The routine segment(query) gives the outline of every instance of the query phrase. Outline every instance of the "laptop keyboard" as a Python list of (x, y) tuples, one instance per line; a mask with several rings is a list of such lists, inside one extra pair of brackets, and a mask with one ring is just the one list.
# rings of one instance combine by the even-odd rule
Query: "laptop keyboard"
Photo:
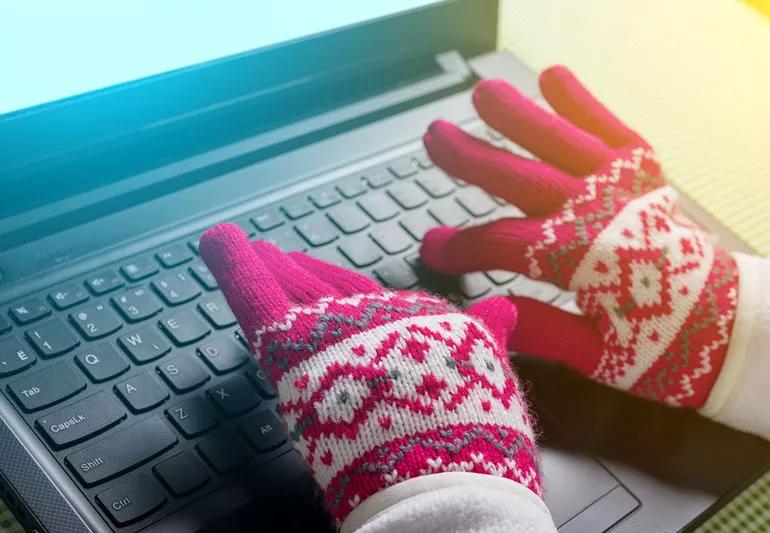
[[(292, 449), (276, 411), (276, 393), (247, 351), (246, 343), (213, 277), (199, 256), (197, 234), (32, 295), (0, 310), (0, 379), (4, 393), (86, 495), (117, 528), (133, 524), (139, 528), (223, 485), (247, 466), (253, 470)], [(486, 194), (482, 190), (446, 176), (432, 164), (423, 150), (233, 219), (252, 237), (272, 241), (286, 251), (303, 250), (332, 263), (358, 270), (395, 289), (407, 289), (428, 283), (419, 259), (418, 246), (427, 230), (437, 225), (467, 226), (498, 218), (524, 216), (516, 208)], [(526, 295), (569, 308), (572, 295), (512, 273), (494, 271), (467, 275), (436, 287), (463, 304), (493, 294)], [(480, 131), (490, 141), (501, 142), (492, 132)]]

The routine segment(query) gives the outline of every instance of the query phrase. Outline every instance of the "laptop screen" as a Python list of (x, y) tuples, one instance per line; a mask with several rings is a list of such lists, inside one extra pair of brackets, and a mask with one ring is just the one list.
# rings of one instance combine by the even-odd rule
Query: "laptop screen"
[(5, 26), (0, 35), (0, 71), (8, 81), (0, 92), (0, 116), (49, 102), (291, 40), (434, 3), (437, 0), (381, 0), (365, 2), (357, 0), (287, 0), (272, 2), (242, 0), (228, 3), (142, 0), (118, 3), (94, 0), (78, 0), (48, 3), (43, 11), (36, 2), (11, 2), (4, 11)]

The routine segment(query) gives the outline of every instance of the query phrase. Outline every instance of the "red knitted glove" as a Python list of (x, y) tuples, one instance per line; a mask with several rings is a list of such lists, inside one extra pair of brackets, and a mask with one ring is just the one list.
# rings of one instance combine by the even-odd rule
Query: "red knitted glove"
[(221, 224), (203, 234), (200, 253), (215, 276), (266, 374), (278, 390), (281, 411), (297, 450), (305, 457), (334, 517), (341, 522), (357, 504), (386, 487), (416, 476), (448, 471), (485, 473), (508, 478), (541, 495), (541, 485), (531, 421), (517, 380), (509, 365), (504, 343), (516, 321), (516, 308), (505, 298), (491, 298), (462, 313), (446, 301), (418, 292), (387, 292), (367, 278), (299, 253), (285, 254), (266, 242), (249, 243), (239, 227)]
[(528, 160), (474, 138), (447, 122), (434, 122), (423, 139), (431, 158), (448, 173), (479, 186), (518, 205), (528, 217), (502, 220), (463, 230), (441, 227), (426, 234), (422, 250), (423, 261), (438, 272), (453, 273), (506, 268), (577, 292), (577, 305), (587, 316), (577, 316), (531, 299), (515, 298), (521, 322), (509, 340), (509, 349), (565, 363), (594, 380), (672, 405), (702, 407), (722, 367), (736, 310), (738, 277), (734, 259), (711, 243), (705, 233), (677, 212), (677, 192), (666, 183), (651, 147), (610, 113), (563, 67), (552, 67), (540, 74), (541, 93), (558, 115), (546, 111), (500, 80), (482, 81), (474, 92), (474, 104), (483, 120), (543, 161)]

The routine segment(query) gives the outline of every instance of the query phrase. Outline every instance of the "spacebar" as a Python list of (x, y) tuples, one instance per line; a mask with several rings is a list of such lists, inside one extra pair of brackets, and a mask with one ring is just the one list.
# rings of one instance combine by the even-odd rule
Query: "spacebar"
[(176, 437), (168, 428), (165, 423), (156, 416), (136, 424), (99, 441), (64, 458), (67, 464), (85, 486), (90, 486), (122, 473), (129, 469), (154, 457), (173, 446), (177, 441)]

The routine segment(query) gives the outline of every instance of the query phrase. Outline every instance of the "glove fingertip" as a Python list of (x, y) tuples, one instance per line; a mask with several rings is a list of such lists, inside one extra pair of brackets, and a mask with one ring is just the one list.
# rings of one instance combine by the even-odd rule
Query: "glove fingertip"
[(518, 310), (516, 306), (509, 298), (502, 296), (492, 296), (470, 306), (466, 312), (482, 320), (502, 347), (507, 348), (510, 335), (514, 330), (518, 322)]
[(430, 268), (439, 272), (452, 273), (449, 262), (449, 255), (447, 251), (447, 246), (452, 237), (460, 231), (459, 229), (445, 226), (440, 226), (431, 229), (424, 235), (422, 244), (420, 248), (420, 253), (423, 263)]

